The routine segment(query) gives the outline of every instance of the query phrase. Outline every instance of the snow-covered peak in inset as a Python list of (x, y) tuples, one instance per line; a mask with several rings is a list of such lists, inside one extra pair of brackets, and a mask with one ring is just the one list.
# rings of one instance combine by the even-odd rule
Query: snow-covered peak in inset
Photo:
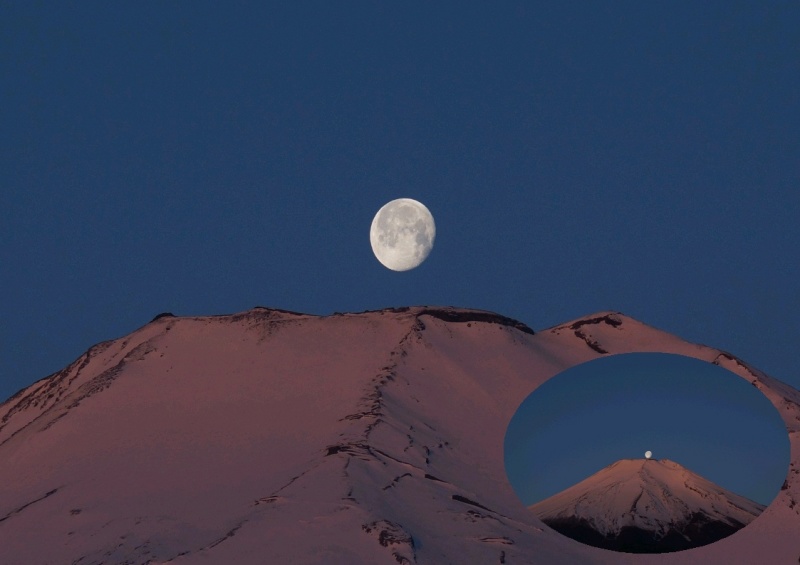
[[(636, 539), (634, 545), (643, 546), (647, 540), (652, 551), (670, 551), (705, 545), (738, 531), (762, 513), (764, 506), (727, 490), (704, 478), (675, 462), (665, 459), (623, 459), (612, 464), (573, 486), (530, 507), (533, 512), (546, 523), (568, 535), (577, 529), (589, 528), (600, 535), (602, 539), (592, 545), (614, 549), (624, 548), (627, 541), (618, 538)], [(577, 539), (591, 543), (591, 538), (584, 538), (578, 535)]]

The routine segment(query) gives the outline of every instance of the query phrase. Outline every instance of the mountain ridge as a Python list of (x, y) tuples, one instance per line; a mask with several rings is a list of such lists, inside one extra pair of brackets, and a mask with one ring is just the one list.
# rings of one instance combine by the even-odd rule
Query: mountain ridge
[(422, 563), (475, 562), (620, 563), (618, 555), (569, 540), (546, 527), (520, 503), (506, 479), (502, 462), (503, 434), (517, 406), (537, 385), (567, 368), (603, 355), (585, 343), (588, 338), (610, 353), (662, 350), (729, 364), (740, 377), (757, 381), (787, 422), (794, 451), (785, 489), (756, 522), (722, 542), (672, 555), (671, 563), (692, 563), (682, 553), (710, 562), (747, 563), (769, 554), (775, 564), (796, 562), (798, 552), (786, 540), (800, 525), (797, 461), (800, 394), (746, 365), (727, 360), (719, 350), (695, 345), (617, 313), (586, 316), (587, 320), (609, 315), (620, 324), (587, 321), (578, 327), (585, 339), (563, 325), (531, 334), (513, 325), (489, 319), (464, 321), (475, 310), (440, 308), (449, 316), (462, 316), (462, 322), (443, 319), (421, 307), (319, 316), (258, 308), (226, 316), (159, 318), (127, 335), (94, 346), (64, 369), (27, 387), (0, 405), (0, 545), (13, 562), (201, 563), (212, 562), (260, 563), (265, 554), (278, 563)]

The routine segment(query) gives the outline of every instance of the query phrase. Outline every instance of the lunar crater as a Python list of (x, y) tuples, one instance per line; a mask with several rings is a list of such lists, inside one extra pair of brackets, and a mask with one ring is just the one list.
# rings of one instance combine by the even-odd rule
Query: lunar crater
[(395, 271), (406, 271), (419, 266), (429, 255), (434, 243), (436, 230), (432, 214), (422, 203), (407, 197), (390, 201), (379, 210), (373, 220), (370, 231), (370, 242), (376, 258), (386, 267)]

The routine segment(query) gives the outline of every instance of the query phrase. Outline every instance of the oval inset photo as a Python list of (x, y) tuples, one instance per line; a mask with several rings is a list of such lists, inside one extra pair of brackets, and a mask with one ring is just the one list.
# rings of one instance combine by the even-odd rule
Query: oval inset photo
[(604, 357), (571, 368), (546, 381), (525, 399), (511, 420), (505, 436), (505, 467), (510, 483), (525, 506), (554, 530), (588, 545), (628, 553), (662, 553), (680, 551), (713, 543), (747, 526), (773, 501), (785, 480), (790, 462), (790, 445), (786, 427), (774, 406), (757, 388), (738, 375), (713, 364), (685, 356), (661, 353), (632, 353)]

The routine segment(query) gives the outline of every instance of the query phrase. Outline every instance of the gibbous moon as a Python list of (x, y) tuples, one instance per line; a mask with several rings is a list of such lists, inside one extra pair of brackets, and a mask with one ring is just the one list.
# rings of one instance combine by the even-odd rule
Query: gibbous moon
[(645, 454), (645, 458), (650, 459), (652, 456), (652, 452), (650, 451), (646, 451)]
[(407, 198), (401, 198), (389, 202), (379, 209), (372, 222), (370, 232), (370, 242), (376, 258), (386, 267), (395, 271), (406, 271), (419, 266), (427, 257), (432, 249), (435, 237), (435, 225), (432, 214), (421, 202)]

